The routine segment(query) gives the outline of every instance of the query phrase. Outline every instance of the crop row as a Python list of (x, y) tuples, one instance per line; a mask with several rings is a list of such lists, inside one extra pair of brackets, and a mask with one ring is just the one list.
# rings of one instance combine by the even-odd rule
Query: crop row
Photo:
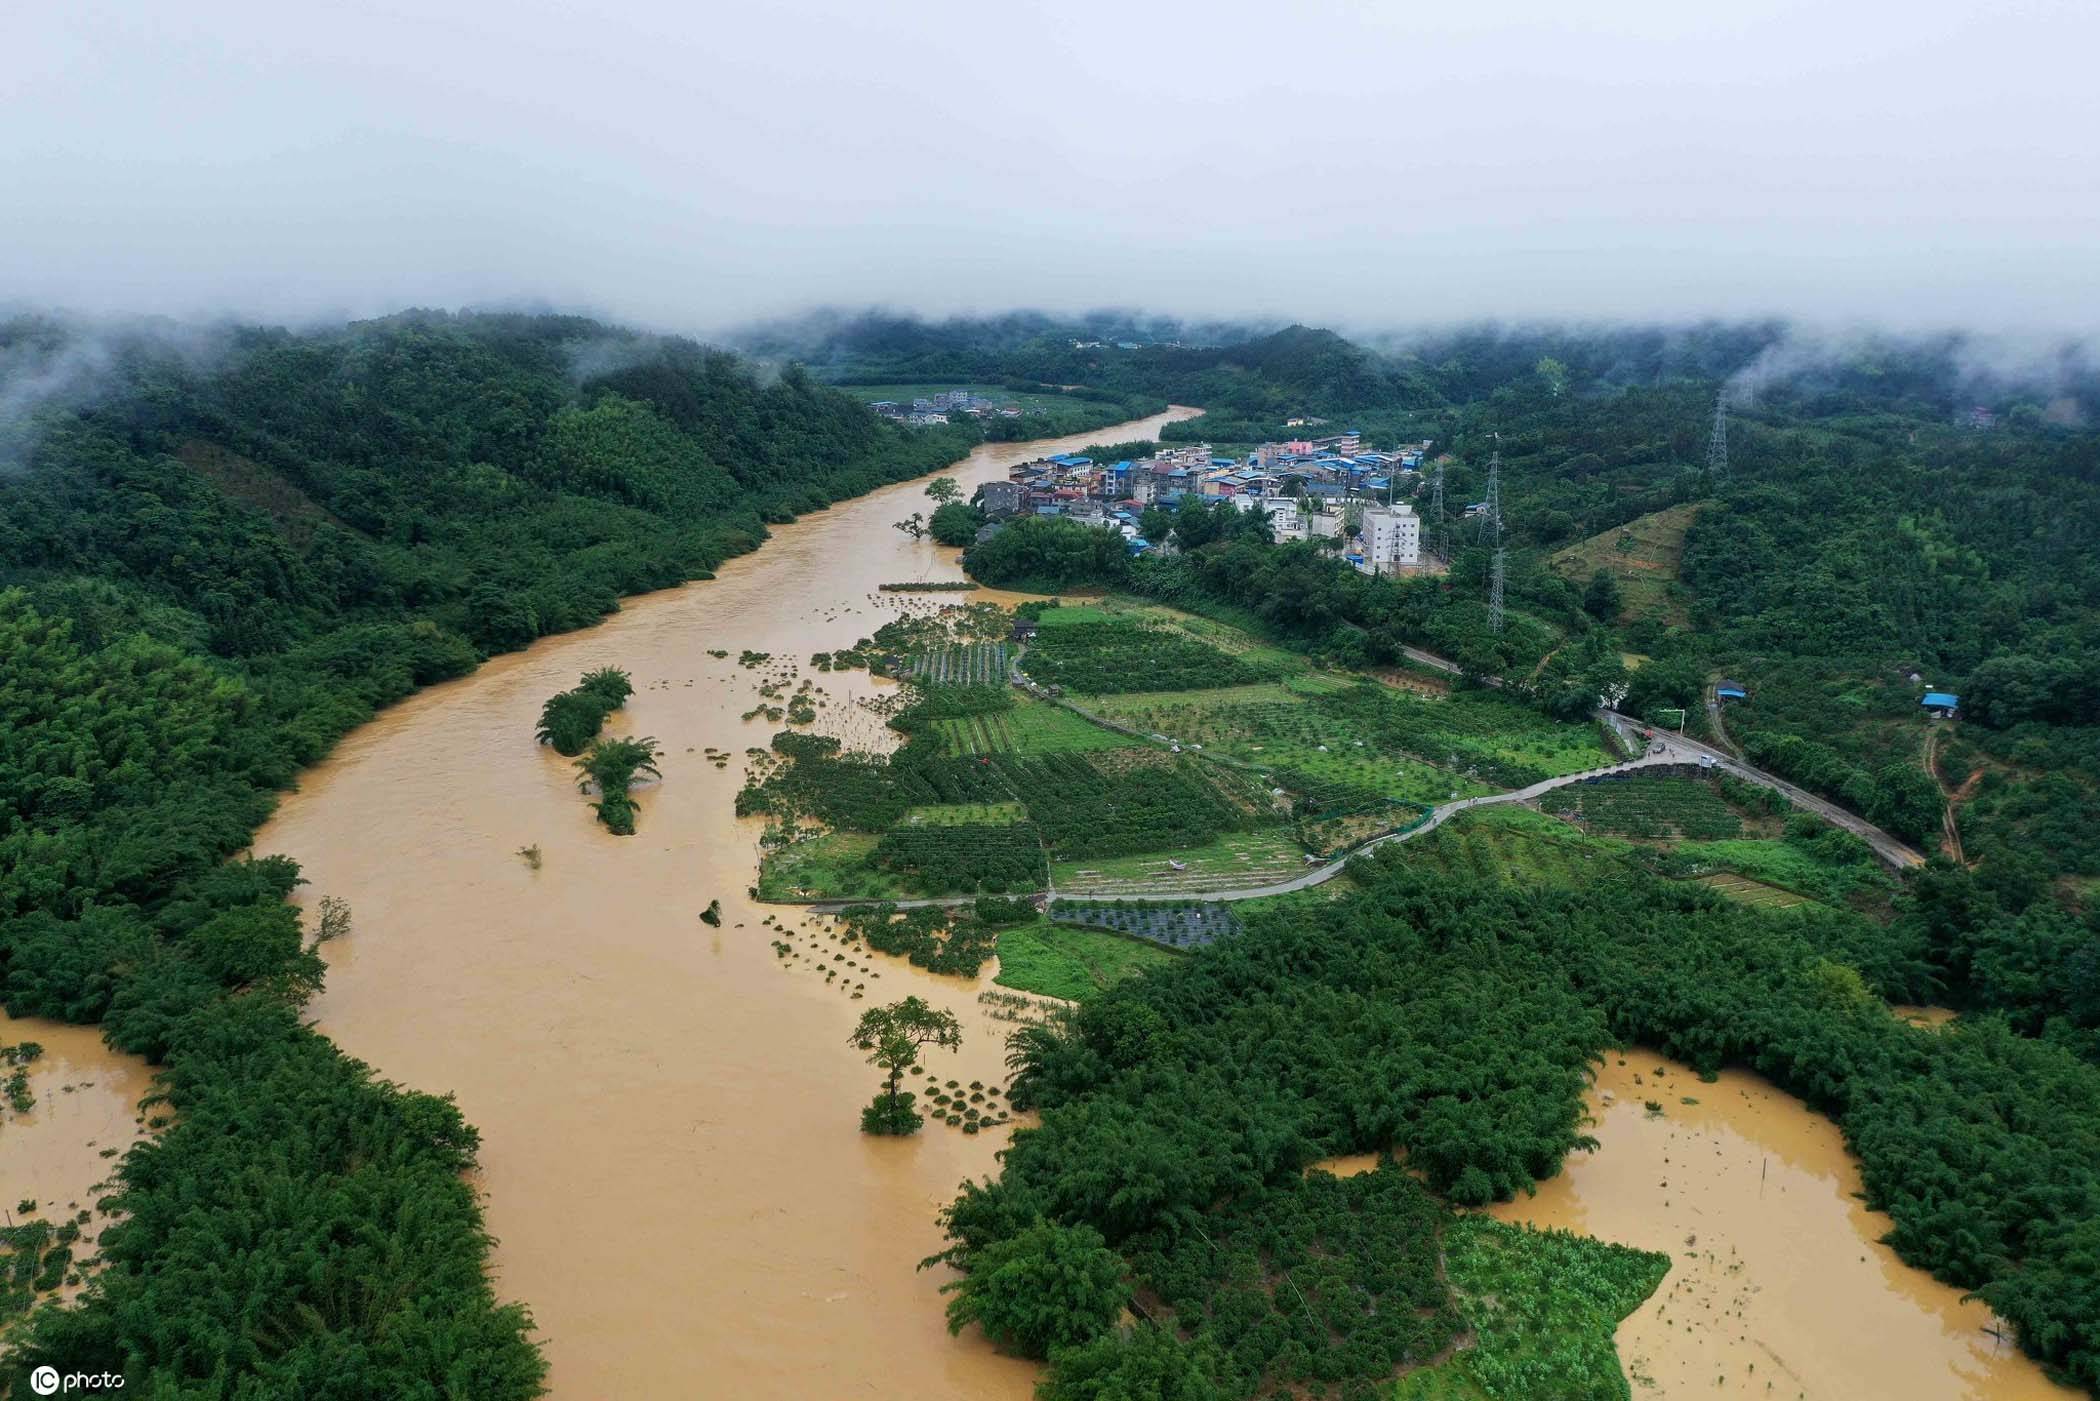
[(1243, 685), (1274, 678), (1275, 667), (1252, 664), (1174, 630), (1125, 622), (1088, 622), (1043, 629), (1029, 646), (1024, 663), (1028, 675), (1038, 682), (1092, 695), (1161, 690), (1200, 690)]
[(1695, 840), (1721, 840), (1741, 835), (1741, 818), (1710, 784), (1693, 778), (1634, 776), (1604, 779), (1569, 786), (1564, 800), (1593, 831), (1644, 839), (1679, 837)]
[(976, 642), (942, 646), (917, 654), (912, 658), (910, 673), (913, 678), (941, 685), (1004, 686), (1008, 677), (1008, 644), (1004, 642)]
[(1143, 902), (1127, 904), (1078, 904), (1059, 900), (1054, 917), (1060, 922), (1111, 930), (1168, 947), (1185, 949), (1200, 947), (1237, 934), (1243, 926), (1229, 905), (1218, 903), (1179, 905)]
[(1205, 844), (1222, 832), (1246, 825), (1247, 817), (1223, 797), (1191, 759), (1111, 775), (1081, 754), (1031, 756), (1001, 755), (996, 762), (1043, 831), (1047, 847), (1061, 858), (1108, 856)]
[(898, 827), (884, 834), (867, 860), (873, 866), (888, 871), (922, 894), (978, 892), (996, 894), (1040, 889), (1047, 884), (1048, 872), (1037, 827), (1026, 822), (1001, 825), (963, 824)]

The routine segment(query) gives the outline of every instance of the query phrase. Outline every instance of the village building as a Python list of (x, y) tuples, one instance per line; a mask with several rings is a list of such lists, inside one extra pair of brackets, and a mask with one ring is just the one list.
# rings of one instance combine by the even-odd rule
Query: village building
[(1364, 508), (1361, 527), (1362, 563), (1357, 566), (1368, 574), (1415, 567), (1420, 562), (1420, 521), (1409, 504), (1399, 503), (1391, 506), (1375, 505)]
[(987, 482), (979, 487), (974, 496), (974, 503), (991, 518), (1002, 518), (1016, 515), (1022, 510), (1025, 489), (1022, 483), (1013, 481), (999, 482)]

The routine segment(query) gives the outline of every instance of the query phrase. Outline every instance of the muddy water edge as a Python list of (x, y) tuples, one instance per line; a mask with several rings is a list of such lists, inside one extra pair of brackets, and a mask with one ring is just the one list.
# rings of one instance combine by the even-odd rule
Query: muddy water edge
[(1673, 1265), (1654, 1295), (1619, 1325), (1618, 1349), (1637, 1397), (1733, 1396), (1842, 1401), (1975, 1398), (1979, 1401), (2052, 1401), (2082, 1394), (2050, 1383), (1981, 1303), (1903, 1263), (1880, 1239), (1892, 1223), (1860, 1202), (1861, 1176), (1834, 1123), (1754, 1074), (1729, 1070), (1709, 1084), (1680, 1063), (1638, 1049), (1607, 1053), (1587, 1099), (1598, 1150), (1571, 1155), (1560, 1175), (1490, 1214), (1668, 1253)]
[[(862, 1137), (856, 1117), (879, 1080), (846, 1040), (864, 1006), (914, 993), (954, 1010), (965, 1028), (962, 1052), (928, 1056), (944, 1077), (1001, 1082), (1004, 1032), (976, 1001), (980, 983), (936, 977), (887, 958), (859, 1004), (822, 979), (783, 972), (765, 918), (802, 916), (751, 901), (759, 823), (732, 815), (747, 747), (764, 747), (779, 723), (744, 719), (764, 670), (739, 665), (744, 650), (767, 653), (825, 688), (822, 729), (867, 723), (850, 702), (878, 685), (863, 674), (811, 672), (809, 655), (850, 645), (916, 602), (1003, 601), (998, 593), (880, 596), (882, 582), (961, 578), (953, 552), (894, 530), (893, 522), (932, 506), (918, 481), (889, 487), (779, 528), (760, 550), (724, 564), (717, 578), (634, 599), (597, 629), (548, 640), (411, 698), (353, 734), (284, 801), (253, 847), (297, 858), (309, 882), (303, 894), (350, 900), (354, 931), (328, 946), (329, 984), (314, 1009), (324, 1032), (392, 1080), (453, 1095), (482, 1134), (481, 1175), (499, 1293), (533, 1309), (556, 1397), (1027, 1397), (1036, 1369), (945, 1331), (938, 1288), (949, 1272), (913, 1268), (942, 1245), (934, 1215), (965, 1178), (994, 1172), (1004, 1130), (968, 1136), (936, 1126), (903, 1142)], [(533, 742), (539, 706), (585, 671), (606, 664), (630, 671), (637, 692), (606, 732), (657, 737), (665, 780), (639, 789), (639, 834), (615, 839), (595, 823), (566, 762)], [(986, 446), (947, 471), (968, 489), (1044, 453), (1146, 437), (1195, 410), (1178, 410), (1067, 439)], [(697, 917), (719, 898), (721, 928)], [(516, 854), (537, 845), (539, 870)]]
[[(72, 1251), (76, 1271), (92, 1257), (98, 1237), (110, 1218), (96, 1207), (123, 1151), (145, 1134), (139, 1101), (152, 1090), (153, 1073), (141, 1059), (116, 1052), (104, 1044), (99, 1028), (0, 1014), (0, 1045), (36, 1044), (42, 1053), (24, 1067), (30, 1107), (18, 1110), (0, 1106), (0, 1202), (8, 1225), (43, 1220), (56, 1228), (88, 1212)], [(59, 1295), (69, 1299), (78, 1289), (68, 1282)], [(34, 1211), (22, 1213), (21, 1204), (34, 1202)]]

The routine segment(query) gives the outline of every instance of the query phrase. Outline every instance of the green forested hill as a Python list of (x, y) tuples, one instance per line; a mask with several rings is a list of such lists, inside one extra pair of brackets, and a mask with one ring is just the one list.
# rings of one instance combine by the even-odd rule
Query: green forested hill
[(976, 440), (970, 428), (905, 431), (793, 370), (764, 382), (731, 356), (568, 318), (414, 314), (315, 335), (248, 329), (224, 334), (206, 357), (161, 337), (116, 337), (82, 348), (68, 329), (35, 321), (0, 327), (0, 362), (29, 384), (39, 365), (100, 364), (88, 397), (8, 422), (0, 487), (0, 981), (10, 1012), (103, 1023), (114, 1044), (165, 1063), (172, 1126), (123, 1161), (101, 1272), (79, 1309), (40, 1313), (22, 1339), (23, 1362), (120, 1370), (162, 1394), (527, 1396), (542, 1372), (518, 1310), (497, 1307), (486, 1282), (479, 1214), (462, 1180), (476, 1137), (449, 1103), (380, 1083), (300, 1022), (322, 967), (288, 894), (298, 873), (284, 860), (234, 861), (282, 786), (376, 708), (541, 635), (594, 623), (628, 594), (696, 578), (762, 539), (766, 523), (951, 462)]

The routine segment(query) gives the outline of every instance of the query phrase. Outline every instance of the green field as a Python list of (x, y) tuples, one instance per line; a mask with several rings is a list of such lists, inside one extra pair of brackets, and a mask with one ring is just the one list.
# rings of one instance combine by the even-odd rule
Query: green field
[(1097, 930), (1039, 922), (1001, 930), (996, 944), (999, 967), (995, 982), (1018, 991), (1078, 1001), (1134, 973), (1172, 960), (1177, 954), (1153, 944)]
[(1357, 789), (1359, 802), (1372, 796), (1429, 804), (1498, 791), (1497, 779), (1529, 781), (1600, 766), (1607, 761), (1591, 724), (1560, 724), (1507, 702), (1477, 697), (1436, 698), (1328, 674), (1312, 674), (1274, 683), (1199, 692), (1140, 693), (1092, 699), (1088, 706), (1118, 723), (1333, 789)]
[(872, 833), (832, 832), (768, 853), (761, 862), (758, 886), (761, 901), (790, 902), (820, 898), (904, 898), (908, 892), (896, 878), (865, 863), (880, 839)]
[(1630, 1392), (1615, 1342), (1616, 1326), (1655, 1291), (1671, 1266), (1668, 1255), (1595, 1240), (1563, 1231), (1541, 1231), (1468, 1215), (1448, 1226), (1443, 1241), (1445, 1268), (1460, 1312), (1473, 1335), (1473, 1346), (1457, 1350), (1447, 1362), (1407, 1374), (1390, 1395), (1397, 1401), (1624, 1401)]
[(1838, 905), (1887, 893), (1894, 881), (1863, 843), (1832, 831), (1819, 839), (1813, 847), (1790, 840), (1732, 840), (1686, 843), (1677, 848), (1678, 858), (1713, 870), (1732, 872), (1767, 886), (1775, 886), (1813, 900)]
[[(1054, 862), (1051, 868), (1052, 885), (1060, 895), (1112, 897), (1135, 890), (1197, 894), (1210, 891), (1261, 886), (1290, 879), (1310, 867), (1302, 847), (1284, 830), (1269, 829), (1251, 832), (1229, 833), (1202, 847), (1124, 857)], [(1175, 871), (1168, 863), (1179, 860), (1186, 869)]]
[(1218, 620), (1188, 613), (1160, 604), (1119, 594), (1080, 603), (1063, 603), (1059, 608), (1043, 610), (1038, 622), (1047, 629), (1079, 624), (1120, 621), (1164, 629), (1208, 645), (1244, 662), (1280, 673), (1309, 672), (1313, 666), (1304, 655), (1270, 644), (1243, 628)]
[(996, 753), (1051, 754), (1120, 748), (1136, 743), (1132, 739), (1096, 725), (1057, 705), (1023, 696), (1012, 710), (933, 721), (951, 754), (962, 756)]

